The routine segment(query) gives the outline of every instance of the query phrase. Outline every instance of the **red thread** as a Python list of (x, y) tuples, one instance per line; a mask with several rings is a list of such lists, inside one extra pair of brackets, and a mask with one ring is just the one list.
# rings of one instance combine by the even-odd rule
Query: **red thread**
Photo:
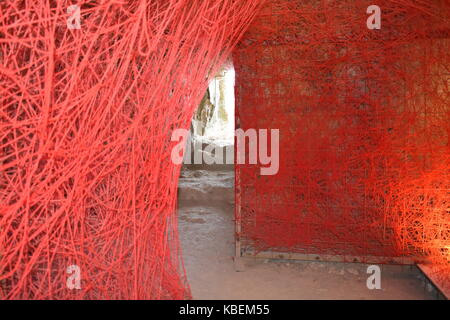
[(366, 11), (373, 1), (357, 0), (340, 1), (274, 0), (266, 3), (236, 50), (234, 56), (237, 79), (237, 115), (241, 128), (280, 129), (280, 172), (274, 176), (260, 176), (260, 167), (237, 165), (237, 217), (243, 226), (240, 235), (244, 249), (351, 256), (362, 258), (369, 256), (385, 257), (385, 262), (390, 262), (392, 257), (412, 257), (430, 262), (450, 289), (450, 146), (449, 142), (450, 132), (450, 5), (449, 1), (382, 0), (375, 2), (382, 10), (381, 30), (368, 30), (366, 21), (369, 16)]
[[(202, 0), (58, 1), (12, 1), (0, 2), (0, 299), (186, 299), (190, 294), (180, 258), (175, 211), (179, 167), (172, 164), (170, 157), (172, 146), (170, 140), (173, 129), (188, 128), (194, 109), (198, 106), (210, 79), (224, 62), (257, 11), (260, 0), (234, 0), (206, 1)], [(81, 273), (81, 290), (68, 290), (66, 269), (72, 265), (79, 266)], [(68, 29), (67, 24), (67, 7), (78, 3), (81, 13), (81, 29)]]

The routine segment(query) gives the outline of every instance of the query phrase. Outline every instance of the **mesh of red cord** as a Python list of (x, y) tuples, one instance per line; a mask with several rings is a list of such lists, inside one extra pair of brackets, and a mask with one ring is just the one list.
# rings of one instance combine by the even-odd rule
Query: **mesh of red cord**
[[(170, 161), (172, 130), (179, 128), (188, 128), (194, 110), (198, 105), (215, 70), (221, 66), (257, 11), (260, 0), (222, 0), (218, 1), (190, 0), (145, 0), (23, 1), (14, 0), (0, 2), (0, 299), (187, 299), (190, 295), (179, 253), (179, 247), (175, 214), (177, 186), (180, 167)], [(77, 3), (81, 13), (81, 29), (68, 28), (67, 7)], [(69, 290), (67, 268), (74, 265), (81, 270), (81, 290)], [(77, 25), (70, 18), (70, 25)]]
[[(242, 227), (239, 236), (244, 250), (337, 255), (358, 257), (363, 261), (371, 255), (388, 263), (392, 257), (415, 257), (431, 264), (443, 283), (450, 289), (450, 7), (450, 1), (389, 0), (330, 0), (326, 1), (298, 0), (273, 0), (266, 3), (234, 53), (237, 81), (237, 116), (242, 129), (280, 129), (280, 172), (274, 176), (260, 176), (260, 166), (237, 165), (237, 215)], [(368, 16), (365, 11), (372, 3), (382, 8), (381, 30), (369, 30), (366, 23)]]

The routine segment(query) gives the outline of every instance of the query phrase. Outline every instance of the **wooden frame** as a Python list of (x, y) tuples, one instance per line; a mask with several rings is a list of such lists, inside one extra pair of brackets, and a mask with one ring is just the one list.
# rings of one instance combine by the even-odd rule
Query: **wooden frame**
[(240, 257), (263, 259), (280, 260), (288, 260), (311, 261), (338, 262), (354, 263), (375, 264), (409, 265), (414, 265), (415, 263), (413, 258), (409, 257), (389, 257), (367, 256), (338, 255), (310, 254), (291, 253), (285, 252), (265, 251), (256, 253), (251, 251), (247, 251), (243, 252), (240, 252)]

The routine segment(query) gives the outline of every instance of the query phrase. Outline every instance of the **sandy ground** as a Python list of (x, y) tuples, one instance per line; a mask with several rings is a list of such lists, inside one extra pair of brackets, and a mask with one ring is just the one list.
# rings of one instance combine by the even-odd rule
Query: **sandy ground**
[(369, 290), (366, 285), (367, 277), (367, 265), (353, 264), (313, 262), (272, 261), (252, 259), (244, 260), (244, 272), (236, 272), (233, 259), (234, 253), (234, 226), (233, 222), (234, 182), (233, 171), (216, 169), (217, 170), (183, 170), (180, 180), (179, 203), (179, 226), (184, 260), (188, 278), (194, 299), (317, 299), (433, 299), (434, 296), (430, 289), (425, 287), (418, 271), (414, 267), (382, 266), (382, 290)]

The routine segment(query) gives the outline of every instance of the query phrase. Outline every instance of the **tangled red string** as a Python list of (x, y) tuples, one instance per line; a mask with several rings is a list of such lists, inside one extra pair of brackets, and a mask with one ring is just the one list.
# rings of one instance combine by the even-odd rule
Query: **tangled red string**
[[(366, 257), (376, 256), (388, 262), (394, 257), (415, 257), (418, 262), (426, 260), (450, 289), (450, 5), (450, 1), (414, 0), (332, 0), (326, 1), (292, 0), (273, 0), (266, 3), (246, 34), (234, 55), (237, 78), (237, 112), (241, 128), (280, 128), (280, 172), (274, 176), (261, 176), (259, 167), (239, 165), (237, 171), (238, 218), (243, 226), (240, 235), (244, 250), (294, 252), (309, 254), (325, 254)], [(381, 8), (381, 30), (368, 30), (366, 9), (373, 3)]]
[[(190, 295), (180, 258), (175, 212), (177, 185), (180, 167), (170, 161), (172, 130), (180, 128), (188, 128), (193, 111), (199, 103), (211, 78), (228, 56), (257, 11), (260, 0), (134, 0), (26, 1), (13, 0), (0, 2), (0, 299), (137, 299), (186, 298)], [(77, 266), (82, 274), (80, 290), (72, 290), (68, 283), (70, 266)], [(68, 22), (77, 27), (67, 10), (70, 5), (79, 5), (81, 17), (80, 29), (68, 27)]]

